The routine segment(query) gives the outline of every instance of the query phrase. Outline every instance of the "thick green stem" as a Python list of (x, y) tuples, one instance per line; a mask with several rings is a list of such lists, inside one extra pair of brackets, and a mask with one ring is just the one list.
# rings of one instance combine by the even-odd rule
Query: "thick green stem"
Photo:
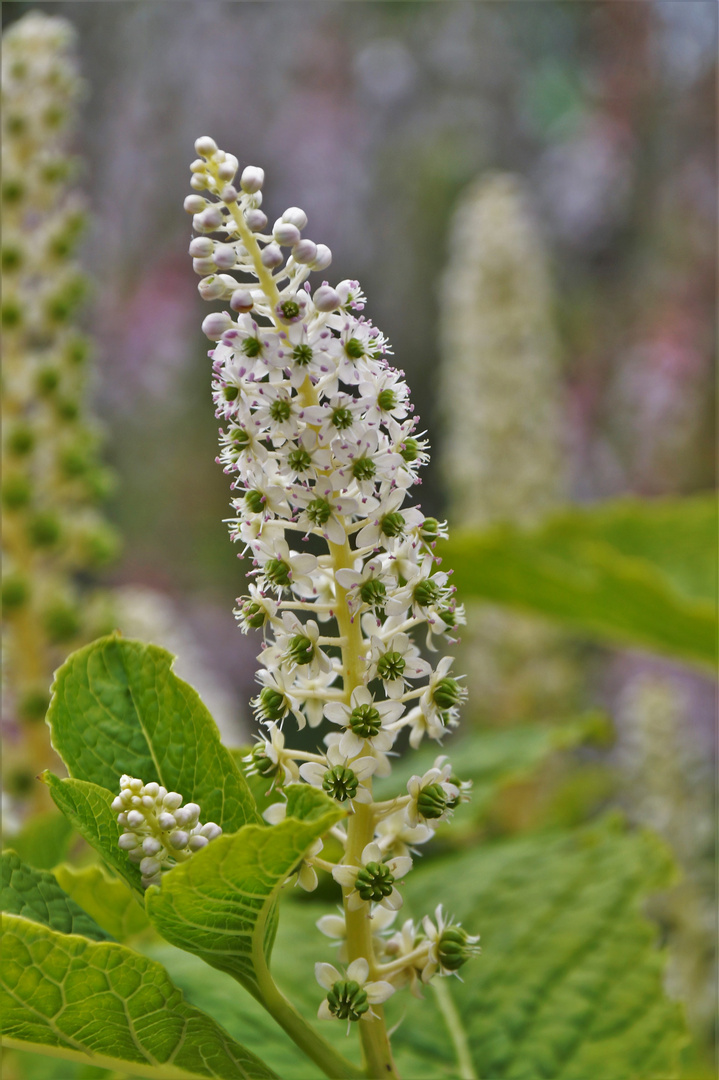
[[(358, 1023), (368, 1077), (374, 1080), (385, 1077), (391, 1080), (399, 1080), (399, 1075), (394, 1064), (382, 1006), (374, 1005), (375, 1020)], [(345, 591), (337, 582), (337, 621), (340, 634), (347, 644), (342, 647), (342, 660), (345, 673), (345, 701), (349, 703), (352, 690), (362, 684), (361, 656), (362, 652), (362, 635), (358, 618), (352, 621)], [(351, 889), (343, 889), (347, 950), (349, 962), (362, 957), (370, 964), (370, 977), (374, 977), (375, 961), (368, 903), (363, 903), (358, 910), (350, 910), (346, 901)], [(355, 803), (355, 813), (348, 819), (346, 857), (350, 865), (361, 865), (361, 853), (365, 846), (372, 841), (374, 834), (374, 818), (372, 805)], [(335, 570), (352, 567), (355, 558), (346, 540), (344, 546), (329, 544)]]
[(259, 980), (263, 1004), (267, 1010), (295, 1043), (331, 1080), (363, 1080), (365, 1073), (342, 1056), (320, 1035), (312, 1028), (285, 997), (276, 985), (268, 972)]

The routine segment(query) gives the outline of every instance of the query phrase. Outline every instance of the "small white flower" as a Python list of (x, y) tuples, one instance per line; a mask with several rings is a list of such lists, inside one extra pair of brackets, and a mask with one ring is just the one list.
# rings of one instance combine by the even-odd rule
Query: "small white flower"
[(406, 633), (398, 633), (385, 642), (373, 634), (370, 639), (370, 662), (367, 677), (369, 681), (378, 678), (382, 680), (385, 692), (389, 698), (398, 698), (404, 693), (409, 681), (425, 677), (431, 672), (431, 666), (419, 656), (419, 651)]
[(332, 722), (345, 728), (339, 744), (340, 751), (349, 757), (357, 756), (366, 750), (367, 745), (381, 752), (391, 749), (395, 736), (388, 728), (399, 719), (404, 711), (404, 704), (393, 700), (375, 701), (370, 691), (364, 686), (358, 686), (352, 692), (349, 706), (339, 702), (331, 702), (325, 706), (325, 716)]
[(340, 802), (348, 802), (351, 807), (354, 802), (371, 803), (371, 793), (364, 783), (376, 770), (379, 762), (373, 757), (368, 756), (351, 758), (341, 752), (338, 744), (333, 744), (328, 747), (326, 755), (326, 763), (310, 762), (303, 763), (299, 768), (299, 772), (303, 779), (311, 785), (322, 789), (331, 797)]
[(371, 1005), (384, 1003), (396, 990), (388, 981), (368, 981), (369, 971), (369, 962), (364, 958), (358, 958), (348, 965), (344, 977), (332, 964), (318, 962), (315, 966), (315, 975), (318, 983), (329, 992), (318, 1009), (318, 1019), (329, 1020), (335, 1018), (348, 1020), (348, 1032), (350, 1022), (362, 1020), (374, 1020), (376, 1016), (371, 1009)]
[(412, 859), (408, 856), (397, 856), (387, 861), (383, 861), (383, 854), (378, 844), (373, 841), (366, 845), (361, 854), (362, 865), (358, 867), (345, 864), (333, 867), (332, 876), (345, 889), (350, 889), (346, 896), (348, 910), (357, 910), (365, 903), (375, 903), (391, 910), (397, 910), (402, 904), (402, 897), (394, 884), (395, 880), (403, 878), (412, 869)]
[(455, 923), (451, 917), (445, 915), (441, 903), (435, 910), (435, 923), (429, 916), (425, 916), (422, 921), (424, 932), (429, 943), (427, 960), (421, 972), (422, 982), (427, 983), (438, 970), (441, 976), (456, 975), (459, 979), (458, 970), (468, 959), (479, 954), (478, 942), (481, 938), (469, 934), (461, 928), (461, 924)]
[(411, 800), (406, 810), (408, 824), (413, 827), (420, 823), (432, 823), (431, 827), (447, 819), (460, 797), (460, 789), (449, 779), (452, 774), (452, 768), (443, 755), (436, 759), (434, 767), (429, 770), (421, 777), (415, 775), (407, 782), (407, 790)]

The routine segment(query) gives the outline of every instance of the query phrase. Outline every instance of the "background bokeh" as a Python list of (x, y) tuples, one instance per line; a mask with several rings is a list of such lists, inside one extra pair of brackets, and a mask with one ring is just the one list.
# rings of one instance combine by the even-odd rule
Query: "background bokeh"
[[(451, 244), (453, 214), (471, 185), (496, 172), (518, 176), (547, 266), (556, 376), (553, 406), (562, 475), (560, 499), (587, 503), (627, 492), (648, 496), (689, 493), (714, 487), (714, 356), (716, 240), (716, 7), (712, 0), (435, 2), (154, 0), (7, 4), (2, 12), (5, 25), (33, 9), (67, 17), (78, 31), (78, 59), (88, 90), (75, 147), (85, 162), (81, 183), (94, 219), (82, 256), (92, 284), (84, 321), (97, 342), (96, 409), (107, 426), (107, 454), (119, 481), (108, 510), (124, 539), (123, 555), (106, 580), (121, 590), (124, 630), (145, 638), (155, 634), (186, 659), (229, 736), (248, 739), (257, 642), (239, 635), (231, 612), (246, 572), (227, 537), (228, 483), (218, 466), (203, 311), (187, 252), (191, 223), (182, 209), (195, 137), (208, 133), (244, 163), (263, 165), (270, 217), (293, 204), (308, 211), (310, 236), (333, 250), (332, 280), (357, 276), (369, 298), (369, 314), (389, 337), (435, 452), (421, 491), (424, 510), (439, 516), (457, 514), (442, 467), (445, 436), (452, 419), (443, 374), (450, 349), (439, 306), (461, 235)], [(563, 666), (554, 694), (568, 687), (566, 708), (601, 703), (617, 718), (618, 758), (638, 796), (623, 801), (636, 820), (656, 826), (669, 812), (674, 846), (691, 850), (697, 814), (711, 823), (715, 693), (711, 683), (688, 670), (658, 660), (542, 636), (529, 647)], [(640, 743), (647, 708), (669, 718), (661, 763), (668, 765), (680, 745), (700, 808), (684, 798), (685, 827), (660, 802), (671, 783)], [(521, 665), (508, 664), (503, 694), (488, 680), (484, 722), (503, 722), (525, 695), (516, 693)], [(517, 382), (508, 409), (517, 413), (534, 410), (533, 383)], [(488, 637), (505, 633), (489, 621)]]

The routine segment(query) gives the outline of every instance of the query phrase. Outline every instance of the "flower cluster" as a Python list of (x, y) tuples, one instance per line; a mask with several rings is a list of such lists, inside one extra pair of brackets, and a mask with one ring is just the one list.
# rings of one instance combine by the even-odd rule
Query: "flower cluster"
[[(108, 491), (109, 475), (99, 461), (99, 432), (87, 409), (86, 390), (90, 345), (73, 324), (86, 287), (75, 257), (86, 215), (71, 186), (77, 163), (67, 150), (82, 85), (73, 53), (74, 31), (64, 19), (32, 11), (10, 27), (2, 39), (3, 168), (2, 189), (2, 318), (4, 374), (2, 420), (3, 587), (4, 631), (11, 677), (4, 702), (16, 719), (37, 720), (45, 716), (52, 674), (66, 648), (106, 630), (104, 599), (79, 592), (76, 575), (103, 565), (116, 552), (116, 537), (95, 507)], [(35, 726), (30, 765), (30, 783), (49, 751)]]
[[(321, 789), (349, 810), (344, 824), (332, 830), (346, 852), (336, 865), (309, 851), (298, 878), (307, 889), (316, 885), (315, 866), (330, 872), (343, 889), (348, 967), (346, 977), (324, 964), (317, 970), (320, 983), (330, 991), (319, 1015), (358, 1021), (407, 980), (419, 953), (396, 955), (385, 979), (370, 929), (403, 903), (398, 886), (412, 867), (412, 854), (468, 793), (443, 756), (422, 776), (411, 777), (405, 794), (381, 803), (372, 799), (373, 776), (388, 777), (395, 745), (404, 732), (415, 749), (425, 737), (439, 741), (456, 726), (465, 691), (447, 656), (434, 667), (426, 658), (464, 620), (447, 573), (439, 569), (434, 543), (446, 534), (445, 524), (423, 514), (410, 495), (428, 455), (402, 373), (391, 365), (388, 341), (364, 314), (365, 297), (354, 279), (310, 287), (309, 273), (328, 268), (331, 251), (306, 237), (307, 215), (290, 206), (271, 226), (262, 208), (263, 170), (249, 165), (240, 172), (238, 160), (206, 136), (196, 141), (197, 160), (190, 165), (193, 193), (184, 201), (197, 235), (189, 246), (202, 297), (223, 306), (206, 317), (202, 329), (212, 342), (213, 396), (221, 426), (219, 462), (233, 480), (231, 535), (252, 559), (251, 584), (235, 610), (242, 629), (264, 631), (254, 710), (266, 730), (248, 759), (249, 766), (281, 790), (286, 783), (306, 782)], [(282, 727), (291, 716), (300, 728), (329, 721), (331, 728), (314, 754), (289, 748)], [(451, 968), (438, 961), (434, 969), (445, 975)], [(277, 821), (282, 811), (272, 806), (269, 820)], [(425, 971), (431, 946), (422, 944)]]
[(155, 782), (144, 784), (142, 780), (123, 774), (120, 783), (120, 794), (112, 801), (112, 808), (118, 815), (118, 824), (125, 830), (120, 836), (118, 842), (120, 848), (127, 852), (129, 859), (140, 866), (143, 887), (159, 884), (162, 871), (171, 869), (177, 863), (185, 861), (222, 833), (221, 826), (211, 822), (200, 824), (200, 807), (194, 803), (183, 804), (183, 795), (169, 790)]

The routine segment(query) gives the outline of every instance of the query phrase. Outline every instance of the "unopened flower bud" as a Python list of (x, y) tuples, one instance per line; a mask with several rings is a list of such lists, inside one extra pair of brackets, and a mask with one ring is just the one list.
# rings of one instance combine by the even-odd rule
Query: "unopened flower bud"
[(168, 810), (172, 811), (181, 806), (183, 800), (181, 794), (177, 792), (171, 791), (166, 794), (163, 799), (163, 804)]
[(230, 306), (234, 311), (241, 312), (248, 312), (253, 308), (254, 302), (251, 293), (245, 289), (238, 289), (233, 292), (230, 301)]
[(132, 809), (127, 816), (128, 825), (132, 828), (136, 828), (142, 825), (145, 819), (144, 815), (138, 810)]
[(191, 852), (197, 851), (206, 846), (209, 842), (208, 838), (200, 834), (195, 834), (189, 838), (188, 846)]
[(138, 846), (138, 837), (133, 833), (122, 833), (118, 840), (118, 846), (123, 850), (128, 851), (132, 850)]
[(207, 208), (208, 204), (206, 199), (198, 195), (188, 195), (184, 201), (184, 208), (186, 212), (195, 215), (202, 213)]
[(142, 843), (142, 849), (144, 854), (148, 856), (153, 856), (162, 850), (163, 845), (159, 840), (154, 837), (146, 837)]
[(182, 830), (173, 831), (168, 838), (168, 842), (173, 849), (178, 850), (182, 849), (186, 847), (189, 839), (189, 834)]
[(226, 244), (220, 243), (215, 246), (213, 255), (214, 261), (218, 269), (225, 270), (231, 269), (236, 265), (237, 259), (237, 254), (235, 248), (230, 244)]
[(273, 225), (273, 235), (275, 242), (282, 246), (292, 246), (298, 244), (301, 238), (300, 233), (296, 226), (285, 222), (280, 219)]
[(262, 232), (265, 228), (268, 222), (267, 216), (260, 209), (254, 208), (247, 211), (245, 215), (245, 219), (248, 226), (252, 232)]
[(311, 239), (302, 239), (292, 248), (292, 255), (295, 261), (300, 264), (311, 264), (317, 258), (317, 246)]
[(242, 173), (240, 182), (242, 190), (248, 194), (253, 194), (259, 191), (263, 186), (265, 174), (263, 168), (252, 166), (246, 166)]
[(157, 874), (161, 869), (161, 863), (152, 857), (144, 857), (140, 863), (140, 870), (144, 877), (151, 877)]
[(330, 248), (323, 244), (318, 244), (316, 257), (311, 264), (311, 269), (317, 271), (325, 269), (332, 263), (332, 254)]
[(236, 202), (238, 197), (237, 189), (233, 186), (228, 184), (221, 190), (220, 197), (225, 204), (231, 204)]
[(211, 275), (202, 279), (198, 284), (198, 290), (203, 299), (209, 301), (215, 300), (224, 297), (226, 287), (220, 275)]
[(191, 256), (195, 259), (200, 259), (210, 257), (214, 250), (215, 245), (213, 240), (208, 237), (200, 236), (202, 237), (195, 237), (191, 240), (188, 251)]
[(226, 312), (214, 312), (204, 318), (202, 325), (202, 331), (211, 341), (219, 341), (225, 332), (230, 329), (233, 325), (231, 318)]
[(261, 260), (264, 266), (270, 269), (273, 269), (281, 265), (283, 261), (283, 255), (277, 243), (269, 243), (263, 250), (261, 256)]
[(222, 180), (230, 182), (234, 179), (239, 165), (238, 160), (234, 155), (227, 154), (224, 161), (220, 164), (217, 170), (218, 177)]
[(282, 215), (282, 221), (290, 223), (300, 230), (306, 227), (308, 220), (307, 215), (301, 208), (293, 206), (286, 209)]
[(162, 830), (167, 830), (174, 829), (177, 823), (176, 822), (173, 814), (169, 812), (164, 812), (158, 815), (158, 824)]
[(193, 218), (193, 226), (197, 232), (206, 233), (216, 231), (222, 223), (224, 219), (222, 212), (216, 205), (212, 205), (198, 213)]
[(204, 258), (197, 258), (193, 259), (193, 269), (195, 273), (201, 276), (211, 275), (217, 268), (213, 258), (211, 257), (206, 257)]
[(339, 294), (335, 289), (328, 285), (322, 285), (316, 291), (313, 296), (313, 301), (317, 310), (324, 312), (329, 312), (337, 309), (341, 304), (341, 298)]
[(221, 827), (213, 822), (208, 822), (201, 827), (200, 831), (201, 835), (205, 837), (209, 840), (215, 839), (221, 835), (222, 831)]
[(197, 191), (207, 190), (209, 186), (209, 177), (205, 172), (199, 173), (199, 172), (192, 175), (190, 181), (190, 186)]
[(219, 149), (214, 139), (208, 136), (204, 136), (196, 139), (194, 146), (196, 153), (202, 157), (207, 158), (211, 157)]

